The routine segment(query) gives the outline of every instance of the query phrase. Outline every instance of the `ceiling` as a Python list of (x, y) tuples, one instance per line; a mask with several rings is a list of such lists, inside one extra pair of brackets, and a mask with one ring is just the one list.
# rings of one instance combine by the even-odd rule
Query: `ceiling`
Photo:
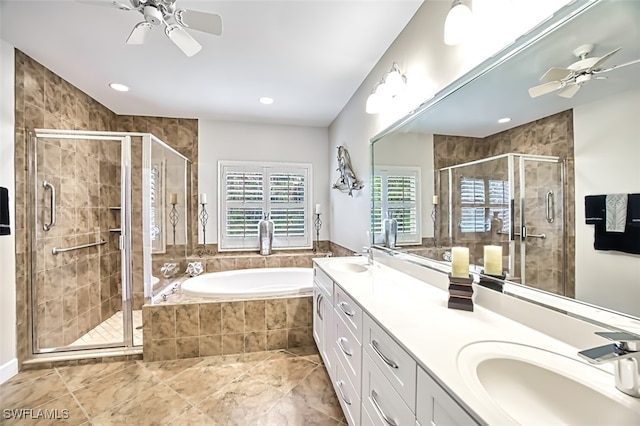
[[(416, 12), (423, 0), (319, 1), (299, 0), (277, 1), (205, 1), (177, 0), (178, 7), (221, 14), (223, 20), (223, 35), (219, 37), (195, 31), (189, 32), (204, 47), (196, 56), (188, 58), (166, 37), (160, 28), (153, 29), (145, 45), (126, 45), (125, 41), (135, 24), (144, 19), (139, 12), (79, 3), (71, 0), (59, 1), (1, 0), (1, 35), (3, 39), (42, 64), (118, 114), (244, 121), (327, 127), (342, 109), (384, 53)], [(112, 82), (124, 83), (132, 89), (126, 93), (115, 92), (107, 86)], [(273, 97), (276, 102), (267, 106), (257, 102), (261, 96)]]
[[(465, 136), (482, 138), (529, 122), (628, 90), (640, 90), (640, 63), (613, 70), (603, 75), (608, 79), (588, 81), (572, 99), (566, 99), (551, 93), (532, 99), (528, 93), (528, 88), (540, 84), (539, 78), (551, 67), (566, 67), (579, 59), (571, 53), (576, 47), (589, 43), (596, 45), (591, 55), (599, 57), (619, 47), (620, 51), (606, 61), (605, 68), (628, 62), (640, 58), (640, 1), (607, 0), (593, 6), (498, 66), (445, 98), (402, 128), (402, 132), (415, 132)], [(498, 118), (511, 117), (511, 122), (504, 124), (498, 123)]]

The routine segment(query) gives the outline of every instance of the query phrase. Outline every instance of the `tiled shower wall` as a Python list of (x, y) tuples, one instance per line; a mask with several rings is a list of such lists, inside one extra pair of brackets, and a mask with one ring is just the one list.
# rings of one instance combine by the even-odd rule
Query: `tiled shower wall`
[[(197, 185), (197, 120), (149, 117), (119, 116), (17, 49), (15, 55), (15, 106), (16, 236), (16, 261), (17, 351), (20, 364), (30, 356), (28, 340), (28, 234), (27, 211), (28, 193), (26, 129), (37, 128), (75, 130), (151, 132), (193, 161), (192, 184)], [(45, 278), (43, 286), (56, 282), (66, 285), (58, 289), (42, 289), (45, 295), (45, 313), (48, 305), (50, 313), (49, 318), (55, 321), (56, 329), (60, 323), (67, 324), (67, 336), (75, 326), (79, 330), (86, 328), (87, 321), (91, 322), (107, 314), (107, 307), (113, 308), (120, 290), (111, 277), (120, 276), (117, 248), (112, 245), (114, 237), (101, 228), (99, 233), (109, 244), (83, 253), (79, 256), (68, 253), (49, 265), (55, 273), (40, 271)], [(96, 166), (96, 174), (118, 178), (113, 184), (102, 181), (89, 185), (89, 177), (76, 187), (87, 188), (87, 193), (73, 194), (90, 198), (89, 188), (101, 188), (94, 195), (106, 202), (104, 191), (113, 192), (119, 185), (119, 170), (109, 169), (108, 162), (115, 156), (102, 157), (106, 152), (100, 151), (97, 157), (92, 153), (93, 149), (83, 142), (58, 146), (54, 142), (49, 149), (60, 150), (60, 160), (74, 158), (75, 173), (79, 176), (84, 173), (84, 161)], [(109, 228), (117, 227), (118, 212), (114, 209), (105, 214), (105, 208), (119, 206), (110, 200), (108, 205), (98, 205), (100, 226), (106, 221)], [(95, 215), (86, 216), (86, 212), (74, 214), (72, 227), (80, 229), (75, 223), (89, 226), (96, 223)], [(85, 236), (63, 239), (58, 246), (65, 247), (86, 239), (92, 232), (87, 232)], [(139, 281), (134, 290), (137, 308), (141, 306), (142, 287)], [(193, 196), (190, 216), (194, 224), (197, 200)], [(77, 168), (76, 161), (80, 161), (80, 174)], [(96, 286), (97, 281), (101, 284), (100, 292)], [(73, 312), (80, 314), (74, 321)], [(72, 274), (75, 278), (62, 280)], [(98, 261), (97, 253), (104, 254)], [(188, 233), (195, 236), (194, 228)], [(38, 264), (47, 266), (42, 259)], [(119, 165), (119, 150), (116, 159)], [(88, 205), (80, 207), (89, 209)]]
[[(564, 234), (560, 239), (564, 238), (566, 242), (566, 296), (573, 297), (575, 293), (575, 212), (573, 110), (568, 110), (483, 138), (475, 138), (455, 136), (434, 135), (434, 169), (465, 163), (507, 153), (517, 153), (537, 155), (558, 156), (565, 161), (564, 203), (565, 219)], [(444, 214), (440, 214), (438, 224), (440, 239), (447, 243), (444, 235), (440, 233), (447, 230), (446, 218)], [(548, 268), (544, 267), (545, 261), (541, 259), (538, 270), (546, 273)], [(534, 246), (533, 251), (540, 254), (549, 252)], [(447, 200), (441, 199), (441, 211)], [(559, 274), (563, 271), (558, 270), (553, 273)], [(540, 280), (545, 281), (543, 276)]]

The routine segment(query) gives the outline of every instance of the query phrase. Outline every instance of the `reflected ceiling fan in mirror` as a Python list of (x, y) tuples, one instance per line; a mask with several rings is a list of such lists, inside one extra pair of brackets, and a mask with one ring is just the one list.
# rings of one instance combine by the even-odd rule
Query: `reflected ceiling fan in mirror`
[(532, 87), (528, 91), (530, 96), (534, 98), (557, 91), (558, 96), (566, 98), (572, 98), (581, 88), (585, 83), (593, 79), (606, 79), (607, 77), (600, 75), (607, 72), (640, 62), (640, 59), (635, 60), (606, 68), (602, 68), (602, 65), (610, 58), (621, 49), (620, 47), (600, 57), (588, 57), (594, 48), (594, 44), (586, 44), (579, 47), (572, 52), (579, 60), (565, 68), (553, 67), (548, 70), (540, 79), (542, 84)]
[(137, 11), (143, 15), (144, 20), (136, 24), (126, 41), (127, 44), (144, 44), (149, 33), (154, 27), (163, 25), (165, 34), (186, 56), (190, 57), (201, 51), (201, 46), (184, 28), (191, 29), (215, 35), (222, 35), (222, 19), (218, 14), (187, 9), (177, 9), (176, 4), (177, 0), (129, 0), (129, 4), (121, 3), (114, 0), (75, 0), (84, 4), (114, 7), (124, 11)]

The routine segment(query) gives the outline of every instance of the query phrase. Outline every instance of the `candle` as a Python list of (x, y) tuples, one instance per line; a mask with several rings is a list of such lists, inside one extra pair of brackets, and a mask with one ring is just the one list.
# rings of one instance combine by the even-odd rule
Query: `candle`
[(316, 204), (315, 207), (315, 212), (316, 214), (320, 214), (320, 210), (321, 206), (320, 204)]
[(492, 275), (501, 276), (503, 272), (502, 269), (502, 246), (497, 246), (488, 245), (484, 247), (484, 273), (488, 275)]
[(432, 200), (432, 204), (434, 205), (438, 205), (439, 199), (438, 200), (438, 195), (433, 195)]
[(469, 248), (465, 247), (453, 247), (451, 252), (452, 256), (452, 271), (451, 273), (453, 277), (464, 278), (469, 278)]
[(201, 193), (200, 196), (200, 204), (207, 204), (207, 194), (205, 193)]
[(177, 204), (177, 193), (171, 193), (170, 196), (170, 204)]

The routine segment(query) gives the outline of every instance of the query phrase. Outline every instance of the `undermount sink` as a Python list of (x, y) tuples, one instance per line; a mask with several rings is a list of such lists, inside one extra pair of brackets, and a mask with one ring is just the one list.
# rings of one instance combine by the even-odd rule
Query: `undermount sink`
[(338, 271), (345, 272), (361, 273), (368, 271), (368, 266), (366, 263), (366, 258), (360, 257), (355, 257), (352, 259), (337, 259), (327, 262), (327, 267)]
[(614, 388), (614, 376), (593, 366), (559, 354), (530, 346), (508, 342), (484, 341), (465, 346), (458, 354), (458, 368), (465, 382), (483, 402), (497, 408), (515, 424), (550, 425), (555, 424), (578, 425), (623, 425), (640, 424), (640, 400), (623, 394)]

